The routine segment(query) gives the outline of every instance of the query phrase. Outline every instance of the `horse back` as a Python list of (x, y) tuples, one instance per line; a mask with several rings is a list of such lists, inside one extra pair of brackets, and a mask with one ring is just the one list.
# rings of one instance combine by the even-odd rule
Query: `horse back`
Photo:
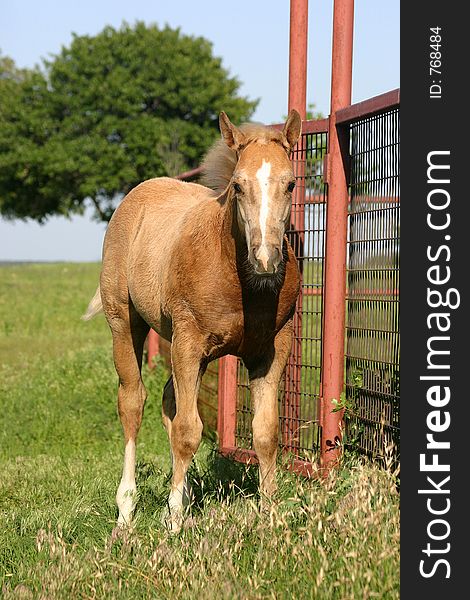
[(162, 308), (165, 303), (165, 288), (172, 271), (171, 259), (179, 242), (189, 213), (202, 204), (210, 201), (213, 197), (211, 190), (197, 184), (182, 182), (168, 178), (156, 178), (144, 182), (135, 187), (123, 200), (113, 215), (106, 232), (103, 249), (103, 263), (100, 283), (105, 313), (114, 313), (122, 307), (128, 306), (130, 298), (138, 312), (155, 329), (160, 330)]

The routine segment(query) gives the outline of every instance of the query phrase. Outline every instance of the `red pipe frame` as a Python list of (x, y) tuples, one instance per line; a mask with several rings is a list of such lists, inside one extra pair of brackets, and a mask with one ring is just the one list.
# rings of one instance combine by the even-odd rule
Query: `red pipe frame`
[[(308, 23), (308, 0), (291, 0), (290, 5), (289, 78), (288, 103), (288, 111), (296, 109), (304, 122), (306, 118), (307, 59)], [(283, 405), (283, 416), (282, 441), (285, 448), (294, 450), (297, 444), (298, 431), (296, 425), (300, 416), (302, 345), (302, 314), (303, 294), (299, 293), (293, 324), (294, 334), (292, 350), (285, 373), (285, 397)], [(294, 167), (295, 176), (298, 183), (295, 191), (294, 200), (295, 205), (292, 214), (292, 227), (298, 234), (299, 244), (302, 249), (305, 236), (305, 158), (303, 150), (303, 139), (301, 137)]]
[(160, 348), (159, 337), (157, 333), (151, 328), (148, 335), (147, 341), (148, 345), (147, 356), (147, 362), (150, 369), (154, 367), (154, 359), (160, 352)]
[(290, 28), (289, 61), (289, 80), (288, 103), (288, 111), (294, 109), (298, 111), (303, 121), (306, 117), (307, 63), (308, 18), (308, 0), (290, 0)]
[(219, 359), (218, 384), (218, 401), (217, 428), (219, 447), (222, 449), (228, 447), (235, 447), (236, 443), (236, 420), (237, 394), (238, 388), (237, 383), (238, 359), (234, 356), (228, 355)]
[(339, 402), (344, 388), (344, 363), (347, 231), (348, 197), (347, 164), (344, 160), (344, 152), (347, 142), (346, 135), (347, 129), (339, 129), (336, 125), (336, 112), (351, 105), (353, 32), (354, 16), (354, 0), (334, 0), (331, 100), (326, 181), (328, 185), (328, 198), (326, 223), (325, 278), (324, 311), (323, 316), (322, 394), (320, 422), (322, 426), (320, 465), (327, 470), (338, 461), (341, 449), (343, 411), (333, 412), (335, 400)]

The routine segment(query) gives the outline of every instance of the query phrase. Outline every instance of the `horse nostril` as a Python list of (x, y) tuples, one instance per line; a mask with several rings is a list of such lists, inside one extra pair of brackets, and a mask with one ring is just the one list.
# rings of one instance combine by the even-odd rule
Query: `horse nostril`
[(257, 255), (259, 248), (259, 246), (251, 246), (250, 250), (249, 251), (249, 259), (252, 264), (257, 264), (258, 260), (257, 259)]
[(277, 269), (282, 259), (282, 255), (280, 250), (278, 247), (274, 247), (272, 252), (271, 261), (274, 271), (277, 271)]

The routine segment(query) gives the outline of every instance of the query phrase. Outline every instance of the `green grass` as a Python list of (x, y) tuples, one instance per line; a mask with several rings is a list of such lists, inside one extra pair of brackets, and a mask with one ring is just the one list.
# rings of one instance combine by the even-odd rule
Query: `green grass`
[(114, 528), (117, 515), (114, 499), (122, 464), (121, 428), (116, 410), (117, 381), (112, 362), (110, 334), (102, 316), (86, 324), (79, 319), (96, 287), (99, 265), (28, 265), (0, 267), (0, 597), (5, 598), (73, 599), (78, 598), (241, 598), (399, 598), (399, 505), (395, 479), (390, 474), (350, 455), (339, 470), (325, 483), (303, 480), (283, 470), (279, 471), (279, 493), (274, 502), (259, 504), (256, 470), (221, 458), (209, 442), (204, 442), (190, 471), (196, 500), (182, 533), (170, 537), (160, 519), (166, 505), (170, 471), (168, 443), (160, 419), (160, 398), (166, 374), (161, 365), (153, 372), (143, 369), (149, 397), (138, 445), (137, 481), (139, 496), (134, 529), (118, 535)]
[(36, 356), (51, 357), (63, 356), (78, 349), (93, 348), (104, 344), (109, 350), (111, 338), (105, 319), (96, 319), (85, 326), (80, 319), (98, 285), (100, 268), (98, 264), (65, 264), (41, 264), (0, 266), (0, 365), (26, 367)]

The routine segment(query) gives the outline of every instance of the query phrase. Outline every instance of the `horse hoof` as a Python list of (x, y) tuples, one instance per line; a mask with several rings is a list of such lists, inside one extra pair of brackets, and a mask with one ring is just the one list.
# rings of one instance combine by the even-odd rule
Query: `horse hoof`
[(169, 532), (171, 535), (175, 535), (179, 533), (181, 531), (182, 527), (182, 521), (183, 520), (174, 518), (169, 520), (168, 528)]
[(126, 529), (130, 529), (132, 526), (132, 515), (128, 515), (127, 518), (121, 513), (119, 513), (119, 514), (116, 527), (121, 530)]
[(183, 524), (183, 520), (184, 520), (182, 512), (170, 512), (168, 509), (162, 513), (161, 521), (164, 526), (171, 535), (175, 535), (181, 531)]

